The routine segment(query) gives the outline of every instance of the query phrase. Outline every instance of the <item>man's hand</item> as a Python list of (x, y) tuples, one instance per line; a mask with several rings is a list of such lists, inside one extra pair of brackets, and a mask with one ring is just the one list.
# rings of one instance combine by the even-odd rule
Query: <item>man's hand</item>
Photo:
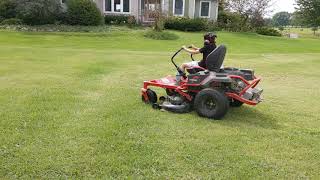
[(199, 49), (193, 48), (187, 48), (186, 46), (182, 46), (182, 49), (189, 53), (194, 54), (199, 54), (199, 52), (200, 54)]

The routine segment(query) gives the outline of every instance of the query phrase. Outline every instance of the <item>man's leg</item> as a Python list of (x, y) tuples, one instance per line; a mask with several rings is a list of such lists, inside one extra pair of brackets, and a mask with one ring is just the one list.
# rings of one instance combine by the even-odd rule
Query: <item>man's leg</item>
[(183, 63), (180, 68), (184, 73), (187, 68), (191, 68), (195, 66), (198, 66), (198, 62), (194, 61), (187, 63)]

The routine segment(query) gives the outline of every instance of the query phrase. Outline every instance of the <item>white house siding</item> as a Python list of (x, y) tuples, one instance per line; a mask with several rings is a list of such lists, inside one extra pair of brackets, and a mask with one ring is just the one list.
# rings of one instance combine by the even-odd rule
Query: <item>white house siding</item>
[(101, 12), (106, 15), (122, 15), (122, 14), (126, 15), (130, 15), (135, 16), (135, 17), (138, 21), (139, 17), (139, 0), (130, 0), (130, 13), (117, 13), (109, 12), (105, 12), (104, 1), (106, 0), (94, 0), (94, 3), (95, 1), (97, 5)]
[(103, 6), (103, 1), (105, 0), (94, 0), (94, 1), (97, 5), (97, 6), (100, 10), (103, 14), (103, 9), (104, 11)]
[(189, 13), (188, 14), (189, 18), (194, 18), (195, 8), (195, 0), (190, 0), (189, 3), (189, 7), (188, 5), (189, 9)]
[[(209, 0), (207, 1), (211, 1), (210, 15), (209, 19), (212, 20), (216, 21), (218, 17), (218, 0)], [(195, 0), (195, 7), (194, 16), (195, 18), (199, 18), (200, 16), (200, 1), (202, 0)], [(208, 0), (204, 0), (206, 1)]]
[[(97, 6), (103, 14), (108, 15), (118, 15), (122, 14), (135, 16), (135, 17), (139, 22), (141, 19), (141, 9), (142, 5), (141, 4), (141, 0), (130, 0), (130, 13), (119, 13), (105, 12), (104, 9), (104, 1), (106, 0), (93, 0), (97, 5)], [(200, 1), (202, 0), (185, 0), (186, 5), (185, 6), (185, 17), (195, 18), (199, 18), (200, 6)], [(218, 0), (208, 0), (211, 1), (210, 15), (209, 19), (212, 20), (217, 20), (218, 12)], [(163, 12), (169, 14), (167, 15), (172, 15), (173, 11), (173, 0), (162, 0), (162, 2)]]
[(168, 14), (169, 14), (170, 11), (169, 6), (169, 0), (162, 0), (163, 12), (163, 13)]

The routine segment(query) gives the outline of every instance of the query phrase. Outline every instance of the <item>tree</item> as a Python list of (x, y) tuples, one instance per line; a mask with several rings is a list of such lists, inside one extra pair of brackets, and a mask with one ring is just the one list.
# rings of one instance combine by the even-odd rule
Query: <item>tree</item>
[(260, 27), (264, 25), (264, 21), (263, 17), (265, 16), (268, 11), (268, 10), (271, 5), (272, 0), (228, 0), (226, 1), (226, 5), (227, 9), (231, 12), (234, 12), (240, 15), (242, 20), (241, 21), (241, 26), (244, 27), (248, 25), (249, 24), (252, 28), (256, 28)]
[(320, 1), (318, 0), (297, 0), (297, 4), (298, 6), (297, 10), (305, 22), (306, 23), (311, 26), (316, 27), (320, 26)]
[(273, 19), (273, 24), (276, 26), (288, 26), (290, 23), (291, 18), (291, 14), (287, 12), (281, 12), (277, 13), (273, 16), (272, 21)]
[(313, 27), (312, 30), (314, 33), (314, 35), (316, 35), (316, 31), (318, 31), (318, 27)]
[(273, 26), (273, 22), (271, 18), (264, 18), (264, 26), (271, 27)]
[(16, 17), (16, 9), (17, 3), (13, 0), (0, 0), (0, 17), (6, 18), (7, 19)]
[(155, 10), (153, 13), (154, 21), (154, 30), (158, 32), (162, 32), (162, 31), (164, 28), (164, 21), (165, 17), (160, 8), (159, 10)]
[(302, 15), (296, 11), (297, 12), (292, 13), (291, 18), (290, 25), (295, 26), (301, 26), (305, 25), (305, 21), (303, 19)]
[(57, 18), (61, 13), (61, 5), (59, 0), (17, 0), (17, 17), (23, 20), (24, 23), (31, 25), (51, 24), (55, 22)]

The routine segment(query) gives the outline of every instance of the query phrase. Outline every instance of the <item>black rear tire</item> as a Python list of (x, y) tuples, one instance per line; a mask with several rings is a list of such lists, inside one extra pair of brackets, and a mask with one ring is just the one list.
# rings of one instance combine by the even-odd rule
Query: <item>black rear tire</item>
[(230, 102), (230, 106), (233, 107), (241, 107), (244, 103), (235, 99), (231, 99)]
[(197, 94), (195, 98), (194, 104), (194, 108), (198, 114), (200, 116), (214, 119), (219, 120), (223, 118), (226, 114), (228, 112), (229, 106), (229, 102), (223, 92), (219, 92), (218, 90), (210, 89), (204, 89)]
[(157, 94), (153, 91), (149, 89), (146, 91), (146, 92), (149, 100), (146, 100), (142, 94), (142, 100), (143, 102), (152, 104), (157, 103), (158, 97), (157, 99)]

